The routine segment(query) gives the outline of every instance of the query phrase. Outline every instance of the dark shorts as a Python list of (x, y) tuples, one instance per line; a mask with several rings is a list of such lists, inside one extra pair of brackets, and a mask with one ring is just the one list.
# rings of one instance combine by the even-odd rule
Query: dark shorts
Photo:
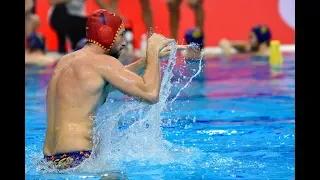
[(51, 164), (54, 167), (52, 168), (62, 169), (71, 168), (79, 165), (81, 162), (90, 157), (91, 153), (91, 151), (80, 151), (76, 152), (72, 152), (60, 154), (58, 154), (51, 156), (44, 156), (44, 158), (48, 161), (53, 163)]

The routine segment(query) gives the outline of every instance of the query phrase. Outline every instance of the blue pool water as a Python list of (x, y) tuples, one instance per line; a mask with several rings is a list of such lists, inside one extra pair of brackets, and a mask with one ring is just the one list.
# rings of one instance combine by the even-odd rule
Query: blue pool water
[[(295, 63), (294, 54), (286, 54), (283, 68), (284, 78), (270, 78), (268, 65), (257, 65), (249, 61), (226, 61), (206, 60), (203, 67), (203, 71), (184, 89), (173, 103), (168, 105), (161, 114), (163, 141), (172, 145), (168, 148), (170, 159), (167, 153), (158, 153), (153, 156), (160, 156), (151, 160), (142, 156), (150, 156), (150, 150), (145, 149), (145, 152), (135, 152), (143, 155), (136, 159), (125, 156), (118, 159), (120, 165), (117, 170), (102, 172), (97, 172), (93, 170), (64, 172), (49, 172), (41, 169), (37, 162), (42, 158), (42, 147), (44, 139), (46, 119), (45, 108), (45, 98), (47, 85), (51, 75), (52, 69), (48, 69), (41, 73), (26, 73), (25, 88), (26, 97), (25, 106), (25, 143), (26, 163), (25, 167), (26, 179), (111, 179), (157, 179), (294, 179), (295, 167), (294, 163), (295, 135)], [(182, 65), (178, 65), (174, 71), (175, 75), (172, 81), (176, 82), (168, 99), (172, 100), (181, 88), (197, 69), (198, 63), (192, 62)], [(124, 103), (128, 99), (120, 93), (116, 92), (110, 95), (107, 101), (114, 108)], [(135, 153), (134, 147), (127, 150)], [(27, 72), (33, 69), (28, 67)], [(128, 118), (135, 116), (131, 114)], [(183, 65), (183, 69), (178, 67)]]

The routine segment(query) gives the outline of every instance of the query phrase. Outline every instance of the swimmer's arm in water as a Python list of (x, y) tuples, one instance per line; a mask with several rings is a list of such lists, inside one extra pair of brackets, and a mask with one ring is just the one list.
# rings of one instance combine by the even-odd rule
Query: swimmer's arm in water
[(61, 3), (65, 3), (70, 1), (72, 0), (49, 0), (49, 4), (52, 5), (53, 5)]
[(248, 52), (250, 48), (248, 42), (244, 41), (234, 41), (232, 42), (231, 43), (232, 47), (236, 49), (238, 52), (239, 53), (244, 53)]
[(222, 54), (228, 57), (232, 55), (232, 46), (230, 41), (226, 39), (221, 39), (219, 43), (219, 47), (221, 48), (222, 52)]
[(232, 42), (226, 39), (222, 39), (221, 41), (220, 39), (219, 45), (222, 50), (224, 55), (228, 57), (232, 55), (233, 54), (232, 49), (234, 48), (237, 52), (238, 53), (242, 53), (247, 51), (248, 47), (248, 43), (244, 41), (236, 41)]

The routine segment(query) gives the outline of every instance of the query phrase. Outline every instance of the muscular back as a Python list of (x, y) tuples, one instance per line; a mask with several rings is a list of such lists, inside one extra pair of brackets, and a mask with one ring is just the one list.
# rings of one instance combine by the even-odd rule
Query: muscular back
[(51, 155), (68, 152), (86, 150), (91, 150), (92, 146), (91, 138), (92, 118), (94, 116), (97, 109), (105, 100), (107, 95), (107, 87), (105, 87), (105, 81), (94, 71), (89, 62), (94, 60), (90, 58), (90, 52), (77, 51), (63, 57), (56, 66), (47, 90), (47, 127), (44, 148), (44, 155)]

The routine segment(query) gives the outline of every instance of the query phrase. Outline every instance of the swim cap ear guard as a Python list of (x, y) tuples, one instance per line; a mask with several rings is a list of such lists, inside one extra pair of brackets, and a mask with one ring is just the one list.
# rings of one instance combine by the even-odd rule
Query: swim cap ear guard
[(109, 54), (110, 50), (114, 43), (122, 26), (123, 26), (122, 19), (114, 14), (102, 9), (97, 9), (99, 10), (94, 11), (88, 18), (86, 26), (86, 38), (87, 38), (89, 43), (90, 42), (96, 44), (102, 48)]
[(103, 25), (103, 26), (99, 28), (99, 39), (102, 45), (103, 44), (110, 44), (112, 43), (114, 38), (111, 36), (109, 35), (112, 34), (112, 30), (109, 26), (105, 25)]

